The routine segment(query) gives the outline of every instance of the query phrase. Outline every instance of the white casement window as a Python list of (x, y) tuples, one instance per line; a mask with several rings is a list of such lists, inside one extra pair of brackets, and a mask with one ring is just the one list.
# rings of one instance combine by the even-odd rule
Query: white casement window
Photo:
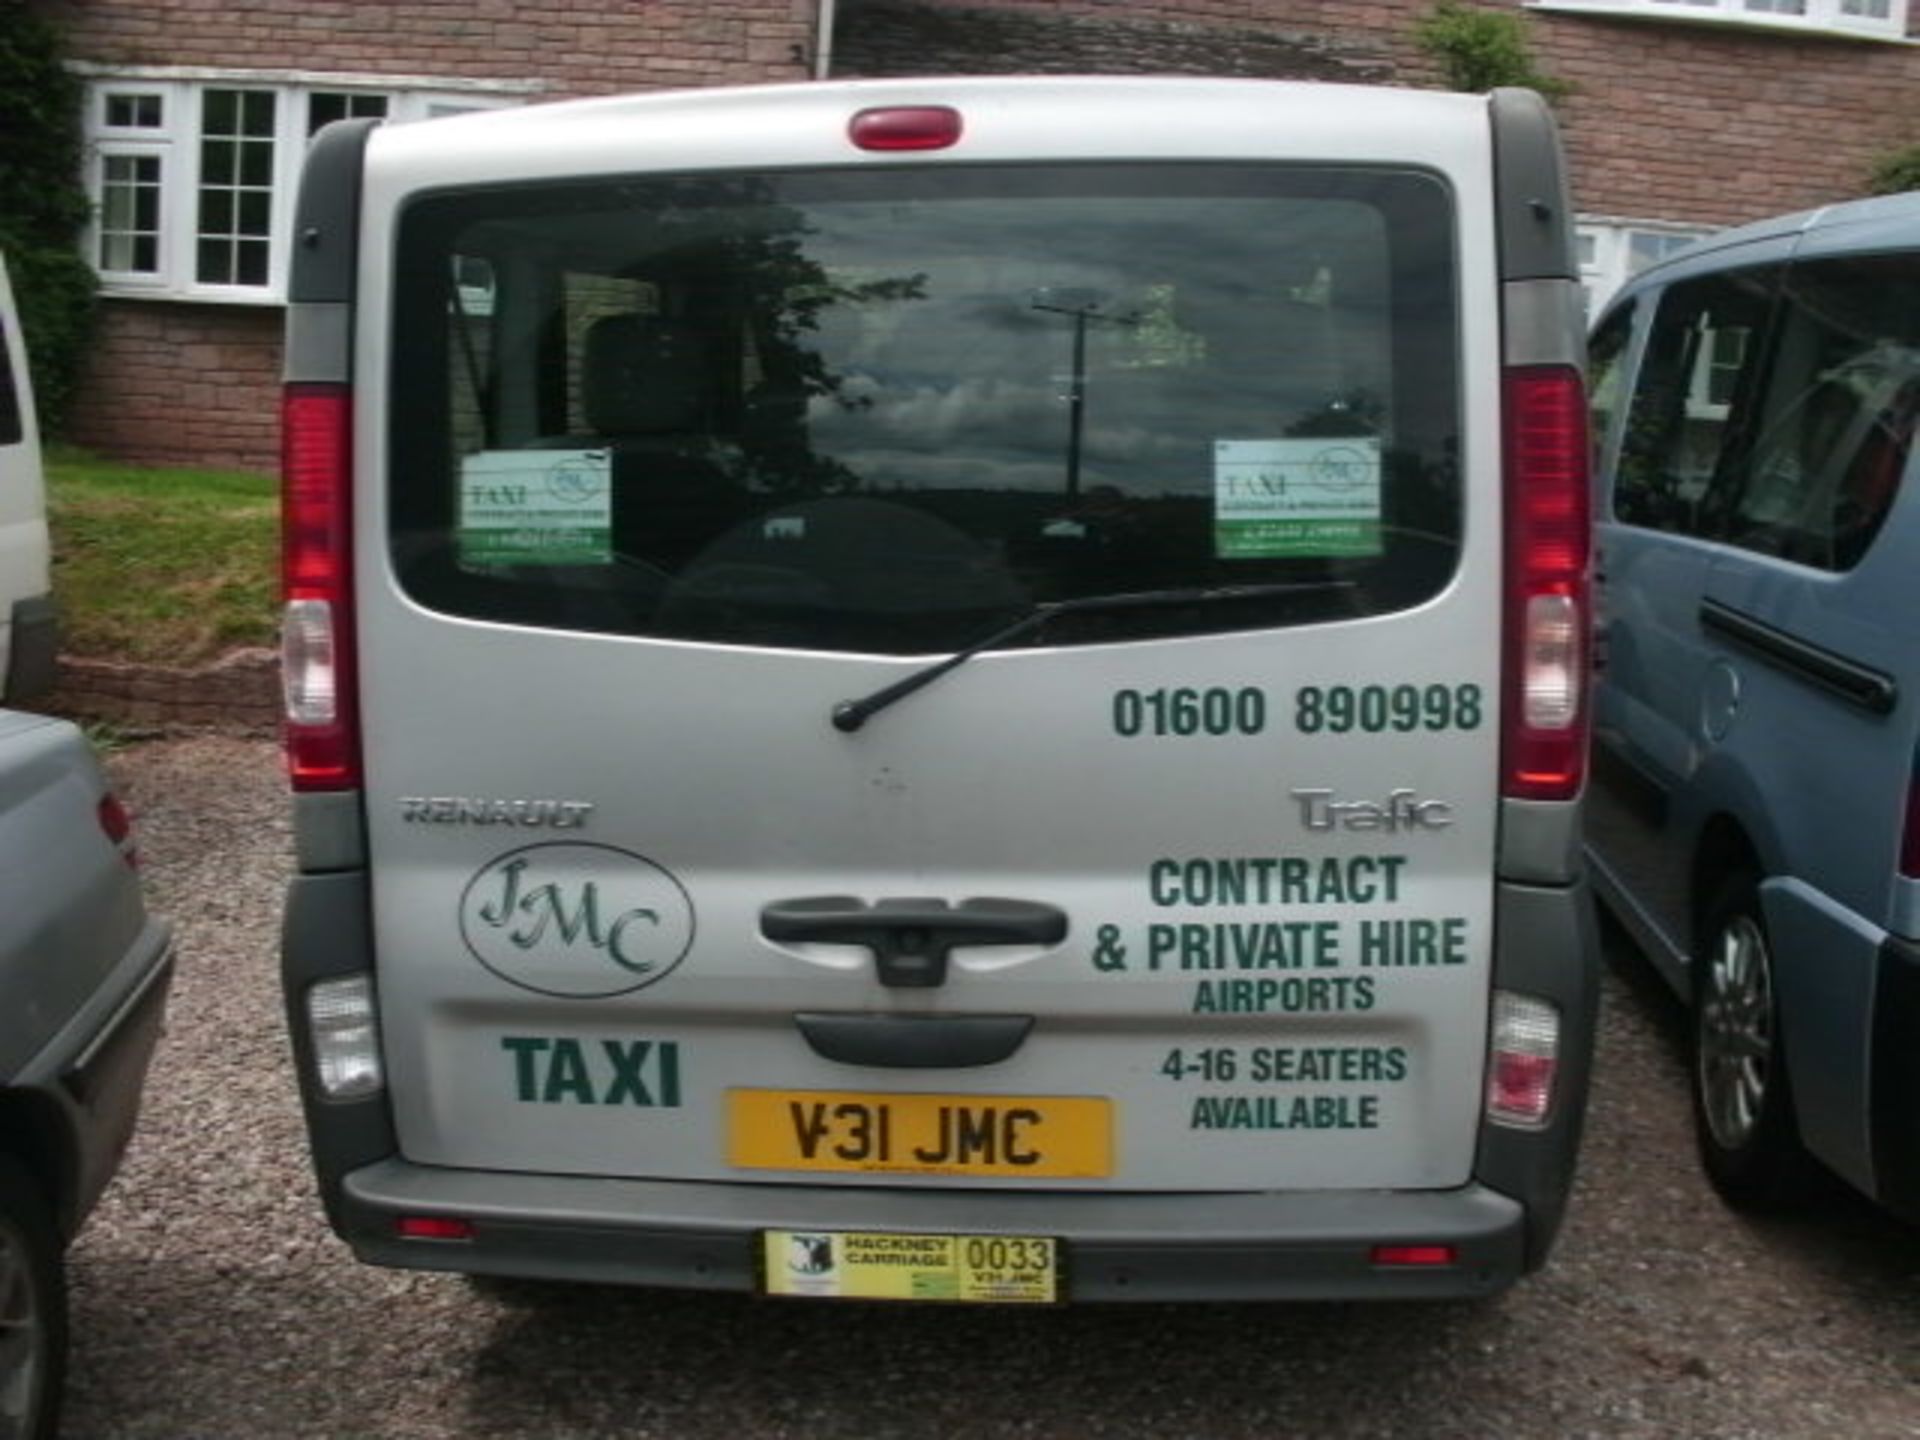
[(1582, 287), (1586, 295), (1588, 316), (1596, 316), (1607, 301), (1632, 275), (1712, 232), (1707, 228), (1659, 221), (1632, 221), (1576, 217), (1575, 235)]
[(1909, 0), (1527, 0), (1528, 8), (1569, 13), (1595, 13), (1671, 21), (1715, 23), (1784, 31), (1816, 31), (1828, 34), (1897, 41), (1906, 39)]
[(539, 88), (537, 82), (404, 82), (396, 77), (201, 71), (156, 67), (117, 72), (79, 66), (88, 79), (86, 182), (95, 213), (84, 243), (105, 294), (273, 304), (284, 296), (287, 250), (300, 165), (311, 137), (331, 120), (369, 117), (398, 123), (514, 104)]

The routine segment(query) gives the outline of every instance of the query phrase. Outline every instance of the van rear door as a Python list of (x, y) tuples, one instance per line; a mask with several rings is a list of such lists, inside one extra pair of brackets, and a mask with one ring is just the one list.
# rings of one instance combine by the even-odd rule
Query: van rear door
[(54, 611), (51, 598), (50, 549), (38, 424), (24, 341), (4, 260), (0, 256), (0, 694), (8, 704), (20, 705), (45, 692), (54, 683), (56, 654)]
[(420, 1164), (544, 1173), (796, 1183), (1185, 1190), (1458, 1186), (1469, 1179), (1482, 1107), (1497, 797), (1501, 550), (1497, 308), (1486, 102), (1368, 91), (1360, 99), (1197, 83), (1157, 91), (1153, 137), (1118, 157), (1098, 137), (1139, 134), (1133, 85), (1077, 82), (1066, 106), (1043, 86), (898, 86), (901, 107), (952, 106), (951, 137), (915, 154), (860, 148), (838, 89), (579, 106), (504, 153), (484, 117), (377, 132), (368, 144), (356, 376), (357, 629), (367, 823), (384, 1046), (401, 1150)]

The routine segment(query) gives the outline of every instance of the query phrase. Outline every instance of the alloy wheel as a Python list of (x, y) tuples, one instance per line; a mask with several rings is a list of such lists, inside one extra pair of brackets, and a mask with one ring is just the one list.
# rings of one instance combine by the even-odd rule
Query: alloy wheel
[(45, 1381), (46, 1322), (35, 1287), (33, 1267), (26, 1236), (0, 1216), (0, 1440), (14, 1440), (27, 1434), (42, 1401), (39, 1392)]
[(1714, 1141), (1725, 1150), (1738, 1150), (1752, 1138), (1766, 1100), (1772, 1053), (1773, 1011), (1770, 962), (1764, 933), (1752, 915), (1736, 913), (1727, 919), (1710, 952), (1699, 1001), (1697, 1065), (1704, 1112)]

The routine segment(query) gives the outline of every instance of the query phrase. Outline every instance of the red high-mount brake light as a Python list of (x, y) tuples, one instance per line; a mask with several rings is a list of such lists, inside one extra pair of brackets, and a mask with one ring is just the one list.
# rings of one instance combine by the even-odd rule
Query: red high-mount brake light
[(943, 106), (898, 106), (869, 108), (857, 112), (849, 122), (848, 137), (857, 148), (870, 151), (917, 151), (949, 148), (959, 141), (964, 125), (959, 111)]
[(1580, 373), (1570, 365), (1510, 368), (1504, 376), (1504, 458), (1507, 522), (1503, 672), (1502, 793), (1511, 798), (1559, 800), (1575, 798), (1584, 782), (1588, 731), (1587, 676), (1590, 612), (1587, 406)]
[(286, 749), (292, 786), (297, 792), (351, 789), (360, 785), (351, 595), (351, 391), (344, 383), (289, 383), (284, 390), (282, 420), (283, 631), (282, 656)]

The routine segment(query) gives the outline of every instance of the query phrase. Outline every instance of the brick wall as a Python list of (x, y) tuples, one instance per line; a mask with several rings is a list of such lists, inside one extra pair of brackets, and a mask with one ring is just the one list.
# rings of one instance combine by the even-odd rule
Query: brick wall
[[(1579, 210), (1591, 214), (1721, 225), (1857, 196), (1872, 158), (1888, 148), (1920, 140), (1920, 48), (1527, 10), (1534, 52), (1543, 69), (1578, 86), (1560, 108)], [(892, 74), (960, 69), (1062, 71), (1133, 43), (1131, 62), (1107, 68), (1186, 71), (1211, 51), (1221, 72), (1332, 79), (1325, 59), (1390, 83), (1421, 86), (1438, 84), (1436, 72), (1410, 39), (1430, 0), (895, 0), (840, 0), (835, 73)], [(1247, 45), (1248, 35), (1280, 36), (1293, 46)], [(1483, 0), (1483, 8), (1520, 10), (1522, 0)], [(956, 56), (950, 36), (971, 34)]]
[[(684, 86), (803, 79), (811, 72), (816, 0), (431, 0), (389, 4), (343, 0), (45, 0), (38, 7), (64, 29), (72, 58), (108, 65), (208, 66), (543, 82), (542, 99)], [(278, 309), (110, 299), (103, 301), (95, 349), (68, 427), (68, 438), (105, 455), (148, 463), (183, 463), (270, 471), (276, 467), (281, 313)]]
[(1920, 139), (1920, 115), (1912, 101), (1920, 91), (1920, 48), (1536, 13), (1537, 51), (1547, 69), (1579, 87), (1561, 106), (1579, 208), (1589, 213), (1728, 224), (1860, 196), (1873, 158), (1888, 149)]
[[(1578, 87), (1561, 107), (1578, 208), (1587, 214), (1718, 226), (1856, 195), (1876, 154), (1920, 139), (1920, 48), (1526, 11), (1541, 66)], [(44, 0), (42, 8), (66, 27), (73, 56), (102, 63), (240, 66), (542, 81), (554, 97), (684, 85), (804, 78), (809, 70), (815, 0), (666, 0), (611, 5), (604, 0), (440, 0), (392, 5), (331, 0)], [(1409, 38), (1425, 0), (839, 0), (835, 75), (1031, 71), (1178, 71), (1434, 85), (1438, 77)], [(274, 311), (115, 301), (107, 303), (91, 380), (79, 399), (71, 436), (110, 455), (272, 468), (279, 318)], [(1522, 0), (1476, 0), (1489, 8), (1519, 9)]]
[(68, 426), (69, 438), (102, 454), (146, 463), (271, 471), (278, 465), (278, 423), (282, 312), (279, 308), (115, 300), (101, 303), (87, 371), (75, 398)]
[(696, 84), (745, 83), (805, 77), (813, 41), (813, 0), (443, 0), (374, 3), (364, 0), (104, 0), (60, 0), (40, 6), (67, 31), (72, 56), (101, 63), (224, 66), (487, 78), (540, 78), (554, 95), (573, 96)]

